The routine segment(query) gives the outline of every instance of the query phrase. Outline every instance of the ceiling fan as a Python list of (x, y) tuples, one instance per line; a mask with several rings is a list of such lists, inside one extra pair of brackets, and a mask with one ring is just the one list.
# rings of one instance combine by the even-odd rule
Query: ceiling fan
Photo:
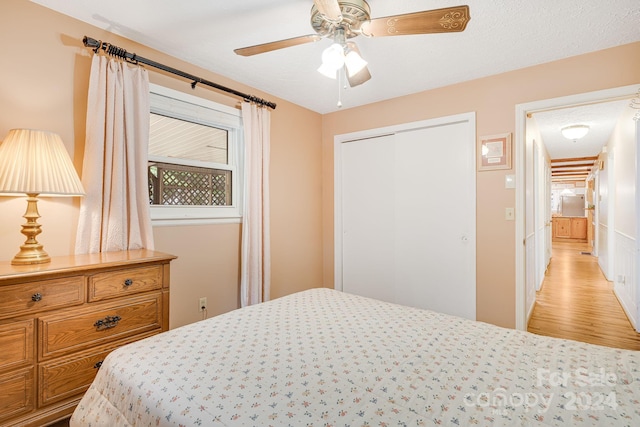
[(468, 5), (464, 5), (371, 19), (369, 4), (364, 0), (315, 0), (311, 12), (311, 24), (316, 33), (237, 49), (233, 50), (238, 55), (249, 56), (317, 41), (323, 38), (331, 38), (335, 42), (323, 52), (323, 63), (318, 71), (334, 79), (339, 69), (345, 68), (348, 82), (352, 88), (369, 80), (371, 75), (354, 42), (348, 40), (357, 36), (375, 37), (455, 32), (463, 32), (470, 18)]

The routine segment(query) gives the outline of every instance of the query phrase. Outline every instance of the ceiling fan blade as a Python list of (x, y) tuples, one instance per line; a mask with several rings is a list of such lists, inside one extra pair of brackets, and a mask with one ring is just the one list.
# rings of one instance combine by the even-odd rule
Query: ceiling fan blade
[(328, 18), (332, 21), (341, 21), (342, 17), (340, 6), (337, 0), (314, 0), (314, 3), (317, 9), (320, 13)]
[(250, 56), (271, 51), (313, 42), (321, 40), (320, 35), (308, 35), (277, 41), (241, 48), (235, 49), (234, 52), (239, 55), (244, 56)]
[(470, 19), (469, 8), (466, 4), (459, 6), (398, 15), (373, 19), (364, 22), (361, 27), (365, 35), (378, 37), (385, 36), (438, 33), (457, 32), (464, 31)]

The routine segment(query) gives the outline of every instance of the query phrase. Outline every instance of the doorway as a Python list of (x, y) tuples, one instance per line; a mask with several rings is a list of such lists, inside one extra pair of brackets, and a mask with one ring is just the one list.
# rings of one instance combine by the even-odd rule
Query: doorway
[[(527, 162), (527, 148), (530, 143), (527, 139), (527, 118), (535, 113), (571, 107), (582, 106), (609, 101), (633, 98), (637, 91), (637, 85), (601, 91), (516, 105), (516, 129), (515, 162), (517, 167), (516, 176), (516, 303), (516, 329), (526, 330), (527, 322), (531, 311), (532, 305), (530, 288), (527, 288), (527, 272), (533, 267), (526, 260), (537, 259), (528, 254), (536, 252), (529, 247), (527, 236), (527, 217), (534, 217), (534, 212), (526, 197), (533, 174), (532, 161)], [(638, 295), (638, 285), (636, 276), (631, 277), (626, 284), (629, 295)], [(638, 243), (634, 235), (632, 239), (633, 250), (626, 255), (632, 257), (632, 264), (629, 268), (637, 266), (638, 261), (637, 257)], [(634, 301), (624, 308), (630, 318), (637, 318), (638, 304)], [(607, 246), (619, 245), (617, 241)], [(633, 183), (637, 187), (637, 176)], [(635, 201), (631, 208), (635, 209)]]

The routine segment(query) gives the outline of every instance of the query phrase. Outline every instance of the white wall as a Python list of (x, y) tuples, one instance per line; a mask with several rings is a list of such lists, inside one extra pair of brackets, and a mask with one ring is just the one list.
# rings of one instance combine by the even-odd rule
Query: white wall
[(626, 109), (619, 121), (612, 135), (611, 141), (615, 155), (615, 166), (614, 170), (615, 178), (615, 230), (632, 238), (637, 238), (636, 209), (635, 199), (636, 193), (636, 152), (637, 148), (635, 138), (635, 123), (633, 119), (633, 109)]
[(550, 231), (550, 203), (549, 196), (550, 192), (547, 188), (551, 184), (546, 180), (550, 169), (548, 156), (542, 139), (536, 139), (534, 145), (534, 153), (535, 179), (534, 184), (535, 206), (535, 220), (534, 224), (535, 228), (536, 256), (536, 274), (535, 278), (536, 290), (540, 290), (545, 277), (545, 273), (550, 257), (547, 256), (547, 231)]
[(526, 122), (525, 160), (526, 164), (525, 191), (525, 254), (526, 258), (525, 299), (528, 320), (535, 305), (536, 291), (540, 290), (544, 277), (544, 273), (547, 266), (545, 225), (548, 215), (550, 215), (547, 197), (545, 173), (549, 158), (543, 143), (535, 118), (528, 118)]
[(637, 147), (636, 124), (633, 119), (633, 110), (626, 108), (612, 135), (609, 145), (613, 153), (614, 163), (613, 171), (615, 186), (609, 190), (614, 193), (614, 198), (609, 202), (614, 204), (614, 229), (611, 235), (613, 239), (612, 244), (614, 253), (613, 262), (609, 267), (612, 271), (612, 276), (610, 280), (614, 281), (614, 291), (630, 320), (636, 329), (640, 329), (638, 322), (638, 297), (640, 284), (638, 283), (636, 251), (637, 245), (637, 216), (636, 191)]
[(613, 272), (612, 269), (613, 255), (612, 250), (613, 244), (612, 233), (614, 225), (613, 210), (615, 199), (614, 184), (615, 186), (613, 171), (615, 166), (613, 160), (613, 148), (608, 145), (604, 147), (605, 152), (601, 154), (600, 158), (604, 163), (604, 169), (600, 171), (599, 178), (598, 195), (599, 199), (596, 205), (598, 212), (598, 262), (601, 269), (607, 280), (611, 281)]

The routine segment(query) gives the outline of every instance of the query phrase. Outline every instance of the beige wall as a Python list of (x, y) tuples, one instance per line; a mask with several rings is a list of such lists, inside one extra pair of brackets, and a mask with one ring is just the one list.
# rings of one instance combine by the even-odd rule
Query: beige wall
[[(0, 6), (3, 24), (0, 28), (0, 139), (12, 128), (22, 127), (44, 129), (59, 133), (72, 155), (77, 169), (81, 170), (87, 85), (91, 52), (80, 45), (84, 35), (109, 41), (138, 54), (237, 89), (275, 101), (279, 105), (272, 115), (272, 294), (274, 298), (296, 291), (318, 286), (333, 287), (333, 135), (471, 111), (476, 111), (477, 135), (514, 132), (515, 104), (637, 83), (640, 66), (640, 43), (633, 44), (369, 105), (322, 116), (96, 28), (23, 0), (3, 0)], [(227, 224), (193, 227), (155, 227), (156, 249), (178, 255), (172, 274), (171, 327), (199, 320), (197, 297), (208, 296), (211, 316), (237, 307), (240, 224)], [(515, 223), (504, 221), (504, 208), (515, 206), (514, 191), (504, 189), (504, 175), (515, 171), (479, 172), (477, 179), (477, 319), (505, 326), (514, 326), (515, 308)], [(52, 255), (72, 254), (79, 201), (59, 199), (39, 203), (44, 231), (40, 240)], [(24, 200), (0, 197), (0, 259), (11, 259), (24, 239), (19, 232), (24, 206)], [(150, 70), (151, 82), (192, 93), (188, 82)], [(195, 94), (228, 105), (236, 105), (238, 100), (198, 86)]]
[[(81, 40), (84, 35), (111, 42), (132, 52), (229, 87), (274, 101), (279, 105), (272, 113), (272, 162), (271, 166), (272, 196), (272, 294), (274, 298), (296, 291), (322, 285), (322, 193), (321, 116), (315, 113), (104, 31), (24, 0), (3, 0), (0, 4), (0, 15), (4, 18), (0, 30), (0, 141), (13, 128), (36, 128), (59, 133), (80, 172), (82, 167), (87, 93), (91, 51), (83, 47)], [(198, 297), (208, 297), (209, 316), (238, 308), (240, 223), (204, 226), (154, 227), (156, 249), (177, 255), (172, 267), (171, 328), (199, 320)], [(43, 232), (39, 239), (51, 255), (73, 254), (79, 199), (46, 199), (39, 203)], [(11, 260), (25, 238), (19, 232), (26, 203), (23, 198), (0, 197), (0, 260)], [(150, 69), (151, 82), (193, 94), (188, 81)], [(198, 85), (194, 94), (231, 106), (236, 106), (239, 100)]]
[[(640, 67), (640, 42), (627, 45), (450, 86), (325, 115), (323, 119), (323, 173), (324, 273), (326, 286), (332, 286), (334, 262), (333, 217), (333, 136), (345, 133), (473, 111), (476, 112), (477, 135), (488, 135), (515, 131), (515, 105), (523, 103), (638, 83), (638, 71)], [(504, 220), (504, 207), (515, 207), (515, 191), (504, 188), (504, 175), (516, 172), (503, 170), (477, 173), (477, 319), (507, 327), (515, 327), (515, 223)]]

